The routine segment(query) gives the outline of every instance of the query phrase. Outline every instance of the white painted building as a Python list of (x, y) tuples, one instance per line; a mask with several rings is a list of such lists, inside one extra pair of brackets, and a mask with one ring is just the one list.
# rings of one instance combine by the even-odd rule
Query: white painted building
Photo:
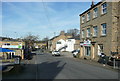
[[(69, 51), (70, 52), (76, 49), (74, 48), (75, 40), (76, 39), (69, 39), (65, 40), (61, 39), (57, 41), (56, 46), (56, 50), (64, 51)], [(62, 50), (60, 50), (60, 49), (61, 49)]]
[[(66, 45), (66, 41), (62, 39), (61, 39), (57, 41), (56, 44), (56, 50), (58, 50), (62, 48)], [(63, 51), (65, 51), (65, 49), (60, 50)]]
[(66, 42), (67, 46), (66, 51), (72, 52), (71, 51), (75, 50), (74, 46), (75, 42), (75, 39), (67, 39)]

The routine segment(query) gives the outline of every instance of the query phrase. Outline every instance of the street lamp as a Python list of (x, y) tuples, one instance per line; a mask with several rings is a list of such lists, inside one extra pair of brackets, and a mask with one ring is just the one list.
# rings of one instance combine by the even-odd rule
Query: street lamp
[(15, 33), (15, 39), (17, 39), (17, 32), (13, 32)]

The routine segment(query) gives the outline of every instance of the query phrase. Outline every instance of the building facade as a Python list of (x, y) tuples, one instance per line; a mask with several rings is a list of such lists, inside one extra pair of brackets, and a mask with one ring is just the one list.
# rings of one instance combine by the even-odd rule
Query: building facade
[[(5, 54), (7, 59), (8, 58), (10, 57), (10, 58), (14, 55), (20, 56), (22, 60), (23, 58), (24, 60), (24, 49), (25, 43), (23, 41), (9, 40), (1, 40), (0, 43), (0, 47), (13, 50), (16, 52), (8, 52)], [(2, 57), (2, 53), (1, 56), (0, 57)]]
[(51, 51), (56, 51), (54, 50), (61, 51), (66, 51), (70, 52), (76, 49), (76, 50), (80, 48), (80, 41), (79, 37), (73, 38), (72, 35), (69, 34), (69, 35), (62, 31), (61, 31), (60, 35), (57, 36), (52, 38), (49, 42), (48, 40), (48, 49)]
[(39, 41), (41, 42), (35, 42), (34, 45), (36, 49), (47, 49), (47, 43), (45, 42)]
[[(62, 48), (64, 44), (65, 46), (65, 42), (67, 39), (72, 37), (72, 35), (70, 35), (66, 34), (63, 30), (62, 32), (61, 30), (60, 35), (56, 36), (49, 40), (51, 41), (48, 41), (48, 46), (49, 44), (48, 48), (51, 52), (52, 51), (60, 49), (60, 46)], [(63, 49), (62, 51), (64, 51)]]
[(105, 55), (110, 56), (112, 55), (110, 54), (116, 54), (120, 53), (120, 22), (119, 24), (120, 16), (120, 1), (116, 2), (106, 2), (105, 0), (100, 2), (99, 1), (96, 5), (92, 4), (90, 8), (78, 16), (80, 16), (80, 32), (81, 30), (80, 39), (81, 39), (80, 42), (80, 58), (85, 58), (90, 59), (97, 60), (99, 59), (99, 55), (103, 52)]

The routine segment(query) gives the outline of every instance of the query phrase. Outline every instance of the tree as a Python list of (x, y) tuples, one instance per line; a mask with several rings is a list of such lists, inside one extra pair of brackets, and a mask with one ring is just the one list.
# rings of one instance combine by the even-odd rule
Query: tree
[(28, 33), (28, 35), (24, 37), (24, 40), (29, 41), (38, 41), (39, 37), (37, 34), (37, 36), (33, 35), (30, 33)]
[(71, 29), (67, 30), (67, 34), (70, 34), (74, 37), (79, 35), (80, 31), (78, 29), (74, 28), (75, 29)]
[(38, 41), (39, 37), (38, 35), (36, 36), (30, 33), (27, 34), (29, 35), (26, 35), (23, 39), (25, 43), (25, 49), (29, 50), (27, 51), (30, 52), (33, 48), (34, 50), (34, 42)]
[(49, 39), (50, 38), (46, 37), (42, 39), (42, 41), (47, 42), (48, 42)]

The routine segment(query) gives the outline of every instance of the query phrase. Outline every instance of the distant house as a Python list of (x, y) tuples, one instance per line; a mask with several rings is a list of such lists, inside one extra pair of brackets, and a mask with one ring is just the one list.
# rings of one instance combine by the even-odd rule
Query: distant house
[(47, 42), (43, 41), (39, 41), (34, 43), (34, 47), (37, 49), (47, 49)]
[[(62, 32), (61, 30), (60, 35), (56, 36), (49, 40), (51, 41), (48, 41), (48, 49), (51, 51), (58, 50), (63, 47), (64, 47), (65, 43), (65, 42), (67, 39), (72, 37), (72, 35), (68, 34), (66, 34), (63, 30)], [(63, 50), (64, 49), (60, 50), (63, 51)]]
[[(58, 51), (73, 51), (75, 49), (79, 49), (77, 48), (81, 45), (80, 44), (79, 45), (77, 41), (79, 41), (81, 40), (76, 40), (76, 39), (71, 37), (73, 36), (69, 34), (67, 34), (63, 31), (61, 31), (60, 35), (57, 36), (52, 38), (49, 42), (48, 40), (48, 49), (51, 51), (57, 50)], [(79, 43), (80, 43), (81, 42), (79, 42)]]

